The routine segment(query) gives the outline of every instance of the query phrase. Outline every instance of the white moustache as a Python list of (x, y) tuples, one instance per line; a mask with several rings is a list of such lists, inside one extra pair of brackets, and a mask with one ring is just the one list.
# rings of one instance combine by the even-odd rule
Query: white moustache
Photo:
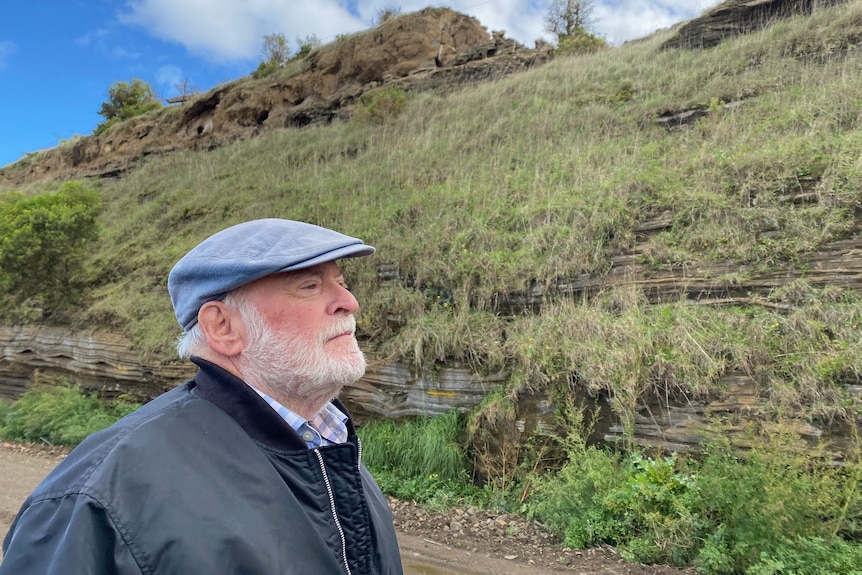
[(325, 331), (322, 336), (322, 341), (325, 342), (332, 338), (345, 333), (348, 332), (355, 334), (356, 321), (354, 315), (350, 315), (334, 321), (336, 322)]

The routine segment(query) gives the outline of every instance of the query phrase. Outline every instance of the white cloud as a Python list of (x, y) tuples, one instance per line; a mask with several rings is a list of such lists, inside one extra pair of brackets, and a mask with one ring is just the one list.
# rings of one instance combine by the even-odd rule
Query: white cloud
[(697, 17), (710, 7), (718, 4), (721, 0), (607, 0), (595, 3), (592, 15), (596, 22), (596, 31), (612, 44), (619, 44), (625, 41), (646, 36), (659, 29), (666, 28), (674, 24)]
[(182, 69), (174, 65), (162, 65), (156, 70), (155, 77), (155, 81), (162, 90), (162, 92), (169, 91), (177, 91), (176, 87), (184, 81), (183, 73)]
[(17, 51), (17, 46), (14, 42), (8, 41), (0, 41), (0, 69), (5, 68), (8, 60), (11, 55)]
[(318, 0), (300, 3), (287, 0), (251, 0), (240, 2), (233, 0), (132, 0), (127, 3), (127, 11), (119, 16), (121, 22), (142, 27), (158, 38), (182, 45), (192, 52), (215, 62), (251, 60), (259, 58), (263, 36), (272, 33), (283, 33), (291, 43), (298, 37), (304, 38), (313, 34), (325, 42), (331, 41), (337, 34), (360, 30), (367, 26), (334, 0)]
[[(125, 12), (119, 15), (121, 23), (143, 27), (151, 35), (183, 46), (191, 52), (215, 62), (254, 60), (259, 58), (263, 36), (272, 33), (283, 33), (290, 42), (313, 34), (325, 43), (332, 41), (338, 34), (349, 33), (368, 28), (382, 9), (397, 7), (405, 14), (433, 5), (426, 0), (355, 0), (245, 0), (127, 0)], [(596, 32), (614, 44), (648, 35), (654, 31), (697, 16), (721, 0), (597, 0), (592, 4)], [(475, 17), (490, 31), (505, 30), (507, 35), (530, 47), (537, 38), (548, 38), (543, 22), (550, 0), (454, 0), (438, 4)], [(347, 7), (352, 4), (355, 8), (353, 15)]]

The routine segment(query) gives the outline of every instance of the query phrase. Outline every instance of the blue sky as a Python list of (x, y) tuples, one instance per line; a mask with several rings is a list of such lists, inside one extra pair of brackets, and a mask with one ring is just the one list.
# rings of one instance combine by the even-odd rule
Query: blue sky
[[(248, 75), (259, 63), (264, 34), (283, 33), (295, 50), (297, 39), (315, 35), (326, 44), (340, 34), (367, 29), (382, 8), (400, 8), (404, 13), (439, 4), (476, 17), (489, 30), (506, 30), (506, 35), (532, 48), (536, 39), (546, 37), (542, 23), (551, 0), (457, 0), (441, 3), (424, 1), (332, 0), (34, 0), (6, 4), (0, 24), (0, 166), (16, 161), (28, 153), (55, 146), (63, 140), (78, 135), (89, 135), (103, 118), (97, 114), (111, 84), (138, 78), (148, 82), (162, 99), (178, 95), (177, 86), (185, 80), (202, 92), (222, 83)], [(593, 0), (594, 30), (615, 45), (698, 15), (720, 2), (716, 0)]]

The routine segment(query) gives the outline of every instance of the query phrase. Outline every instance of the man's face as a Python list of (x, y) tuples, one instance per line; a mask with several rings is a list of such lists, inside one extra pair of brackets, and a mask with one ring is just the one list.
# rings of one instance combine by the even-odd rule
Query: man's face
[(263, 390), (273, 392), (311, 403), (324, 403), (335, 397), (342, 387), (359, 379), (365, 371), (365, 359), (355, 339), (355, 313), (360, 305), (347, 289), (341, 271), (333, 261), (307, 269), (271, 275), (251, 283), (241, 291), (247, 305), (239, 305), (246, 331), (246, 346), (240, 357), (243, 374), (250, 383), (267, 388)]

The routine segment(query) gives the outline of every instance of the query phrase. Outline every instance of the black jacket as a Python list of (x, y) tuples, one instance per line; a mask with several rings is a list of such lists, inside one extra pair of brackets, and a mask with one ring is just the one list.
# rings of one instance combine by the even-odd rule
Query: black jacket
[(250, 387), (212, 363), (196, 359), (200, 369), (194, 379), (160, 396), (106, 430), (93, 434), (67, 456), (26, 500), (3, 543), (2, 575), (139, 574), (213, 575), (220, 574), (399, 574), (403, 571), (390, 511), (378, 486), (360, 461), (361, 446), (350, 421), (348, 443), (311, 449)]

